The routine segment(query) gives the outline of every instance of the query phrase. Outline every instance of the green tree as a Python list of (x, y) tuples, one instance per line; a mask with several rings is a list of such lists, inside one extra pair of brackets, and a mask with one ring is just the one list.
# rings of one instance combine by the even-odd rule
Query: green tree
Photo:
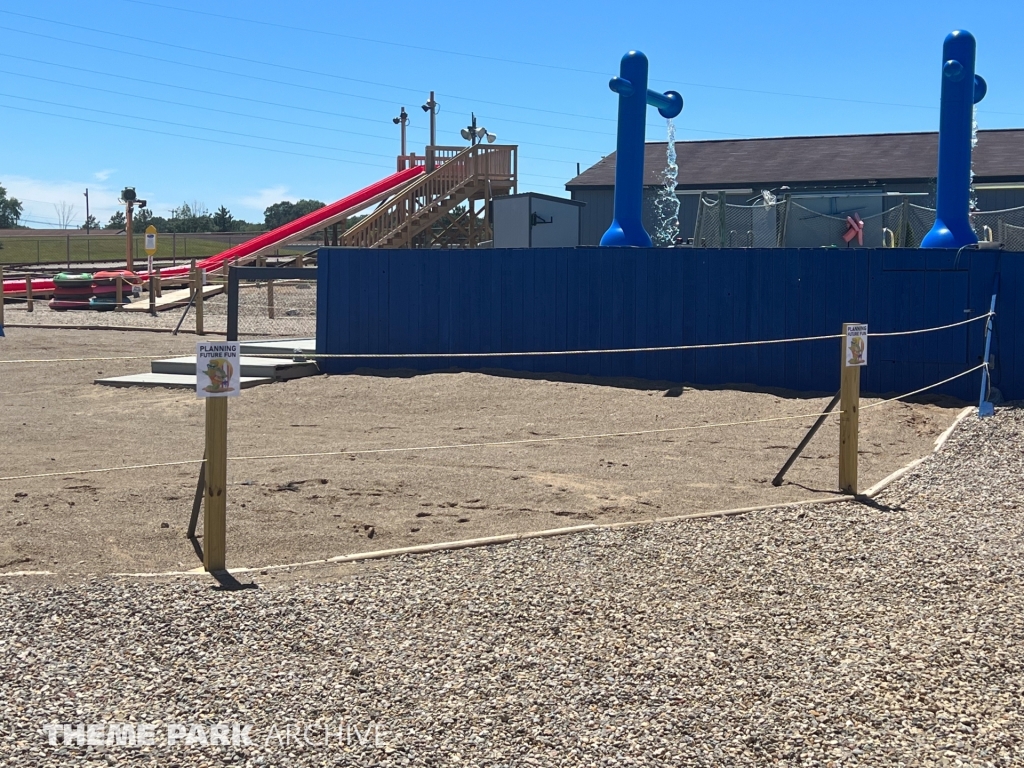
[(236, 231), (237, 225), (232, 215), (226, 207), (222, 205), (214, 214), (212, 218), (212, 224), (215, 232), (227, 232)]
[(303, 199), (295, 203), (288, 201), (283, 201), (270, 206), (264, 211), (266, 229), (275, 229), (323, 207), (325, 203), (315, 200)]
[(108, 222), (105, 226), (105, 229), (116, 230), (123, 230), (126, 226), (125, 212), (118, 210), (110, 218)]
[(139, 208), (133, 215), (133, 231), (142, 232), (145, 228), (151, 224), (154, 217), (152, 211), (147, 208)]
[(0, 229), (9, 229), (17, 227), (19, 221), (23, 210), (22, 203), (15, 198), (7, 196), (7, 190), (0, 184)]
[(90, 214), (87, 218), (86, 221), (80, 228), (89, 230), (94, 229), (100, 229), (100, 225), (98, 221), (94, 216)]
[(178, 208), (172, 210), (171, 217), (167, 223), (171, 232), (185, 233), (208, 232), (213, 230), (212, 218), (204, 204), (199, 202), (193, 202), (192, 204), (184, 203)]

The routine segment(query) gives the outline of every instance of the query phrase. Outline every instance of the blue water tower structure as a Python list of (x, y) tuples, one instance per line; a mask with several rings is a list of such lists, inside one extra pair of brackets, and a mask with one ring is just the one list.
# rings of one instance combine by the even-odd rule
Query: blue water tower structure
[(646, 125), (646, 109), (648, 105), (658, 108), (659, 113), (668, 120), (675, 117), (682, 111), (683, 99), (679, 93), (672, 91), (661, 93), (648, 89), (648, 58), (640, 51), (629, 51), (621, 60), (619, 77), (613, 77), (608, 86), (619, 96), (613, 221), (599, 242), (601, 246), (619, 246), (652, 247), (652, 240), (642, 225), (642, 202)]
[(987, 91), (987, 85), (983, 78), (975, 74), (976, 42), (971, 33), (961, 30), (950, 33), (944, 41), (943, 53), (937, 184), (936, 221), (921, 243), (921, 248), (958, 248), (978, 243), (978, 238), (971, 226), (969, 217), (973, 120), (973, 106), (983, 99)]

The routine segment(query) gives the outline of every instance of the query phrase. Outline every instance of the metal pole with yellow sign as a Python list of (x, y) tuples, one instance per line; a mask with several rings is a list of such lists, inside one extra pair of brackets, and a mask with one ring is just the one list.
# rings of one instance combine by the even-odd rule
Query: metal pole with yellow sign
[(145, 231), (145, 248), (148, 258), (148, 270), (151, 275), (153, 271), (153, 257), (157, 251), (157, 231), (154, 225), (149, 225)]

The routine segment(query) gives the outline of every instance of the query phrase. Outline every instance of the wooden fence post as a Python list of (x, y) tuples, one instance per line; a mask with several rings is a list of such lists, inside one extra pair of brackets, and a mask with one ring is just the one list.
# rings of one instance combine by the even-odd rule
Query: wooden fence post
[(844, 323), (842, 333), (840, 416), (839, 485), (841, 492), (856, 495), (858, 490), (859, 401), (860, 389), (860, 364), (848, 364), (849, 327), (860, 324)]
[(268, 280), (267, 285), (267, 289), (268, 319), (275, 320), (274, 291), (274, 280)]
[(226, 480), (227, 458), (227, 407), (228, 401), (226, 397), (208, 397), (206, 401), (206, 437), (205, 491), (203, 542), (204, 568), (209, 572), (226, 570)]
[(120, 309), (122, 304), (123, 296), (123, 279), (121, 274), (117, 274), (115, 278), (115, 309)]
[(32, 283), (32, 279), (30, 275), (27, 275), (25, 279), (26, 287), (26, 310), (30, 313), (34, 311), (34, 305)]
[(195, 312), (196, 320), (195, 331), (197, 335), (205, 335), (204, 328), (204, 298), (205, 276), (205, 270), (197, 267), (196, 272)]

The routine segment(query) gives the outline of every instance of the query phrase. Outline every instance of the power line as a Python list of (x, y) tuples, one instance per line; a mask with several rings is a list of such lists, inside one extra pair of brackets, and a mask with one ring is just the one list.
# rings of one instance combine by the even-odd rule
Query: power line
[(345, 149), (338, 147), (301, 142), (220, 129), (200, 126), (190, 124), (132, 115), (70, 104), (39, 99), (0, 92), (0, 97), (12, 98), (54, 106), (92, 112), (110, 116), (156, 123), (195, 130), (214, 132), (246, 138), (283, 143), (312, 148), (343, 152), (348, 152), (375, 157), (389, 158), (393, 155)]
[(309, 34), (314, 34), (356, 41), (442, 54), (505, 63), (584, 74), (606, 77), (608, 73), (520, 60), (516, 60), (452, 50), (434, 48), (380, 39), (368, 38), (317, 29), (300, 27), (262, 20), (231, 16), (223, 14), (165, 5), (141, 0), (122, 0), (125, 2), (168, 10), (193, 14), (233, 21), (238, 21), (277, 28)]
[[(341, 96), (372, 101), (392, 105), (393, 100), (341, 91), (244, 73), (236, 72), (129, 51), (40, 33), (23, 30), (0, 24), (0, 28), (12, 32), (123, 55), (128, 55), (157, 62), (222, 74), (261, 82)], [(563, 126), (538, 123), (493, 115), (492, 118), (503, 122), (526, 125), (576, 133), (584, 133), (612, 137), (617, 134), (610, 131), (601, 131), (571, 126)], [(701, 129), (683, 128), (685, 130), (693, 132), (742, 137), (742, 135), (715, 131), (706, 131)], [(571, 115), (575, 117), (591, 117), (583, 115)]]
[(305, 107), (291, 105), (232, 94), (211, 91), (185, 86), (129, 76), (58, 63), (0, 52), (0, 56), (50, 66), (103, 76), (118, 78), (147, 85), (171, 88), (188, 91), (221, 98), (229, 98), (281, 108), (308, 112), (330, 116), (358, 120), (384, 125), (387, 121), (383, 119), (372, 118)]
[[(121, 0), (128, 3), (161, 9), (265, 26), (293, 31), (356, 41), (462, 57), (579, 74), (609, 76), (609, 72), (562, 66), (553, 64), (499, 57), (397, 42), (390, 40), (368, 38), (319, 29), (301, 27), (257, 19), (247, 18), (156, 3), (148, 0)], [(839, 97), (760, 90), (687, 81), (670, 81), (662, 79), (652, 79), (650, 83), (659, 83), (675, 87), (684, 86), (786, 97), (906, 108), (936, 110), (937, 106), (850, 99)], [(1020, 115), (1024, 113), (990, 111), (989, 114)]]
[(81, 117), (59, 114), (26, 108), (0, 104), (0, 109), (12, 110), (82, 122), (135, 131), (216, 144), (226, 146), (257, 150), (307, 158), (367, 166), (377, 168), (392, 168), (392, 166), (296, 152), (286, 150), (242, 144), (215, 139), (185, 135), (151, 129), (129, 126)]
[[(387, 121), (308, 107), (298, 106), (224, 93), (133, 77), (127, 75), (96, 70), (26, 57), (0, 52), (2, 57), (106, 77), (111, 77), (152, 86), (163, 87), (222, 98), (234, 99), (267, 106), (329, 116), (358, 120), (384, 125)], [(528, 141), (519, 144), (605, 155), (606, 149), (590, 149)], [(301, 125), (374, 138), (379, 138), (371, 135), (320, 126), (310, 126), (306, 123), (298, 123)], [(163, 100), (158, 100), (166, 103), (216, 111), (212, 108)], [(43, 78), (37, 78), (74, 87), (93, 87)], [(277, 119), (249, 115), (245, 116), (271, 121)], [(426, 132), (426, 128), (411, 126), (411, 130)], [(8, 73), (26, 77), (36, 77), (19, 73)], [(124, 95), (122, 91), (114, 91), (115, 94)], [(140, 95), (138, 98), (154, 98)]]
[[(176, 106), (196, 109), (247, 118), (279, 123), (287, 125), (309, 128), (381, 140), (391, 141), (391, 137), (377, 134), (368, 134), (337, 128), (315, 125), (305, 122), (292, 121), (246, 113), (239, 112), (192, 104), (143, 95), (133, 95), (133, 98)], [(76, 88), (85, 87), (94, 92), (107, 93), (123, 97), (125, 92), (102, 88), (92, 85), (85, 86), (60, 80), (1, 69), (0, 74), (3, 74), (57, 84)]]
[[(104, 35), (168, 47), (193, 53), (198, 53), (258, 65), (277, 68), (351, 82), (415, 93), (422, 95), (423, 90), (397, 85), (344, 76), (329, 72), (302, 68), (279, 63), (226, 54), (218, 51), (179, 45), (149, 38), (144, 38), (76, 24), (0, 9), (0, 13)], [(438, 93), (441, 97), (474, 103), (480, 103), (578, 118), (615, 122), (615, 118), (574, 113), (539, 108), (463, 97), (452, 94)]]
[[(205, 138), (112, 123), (67, 115), (58, 114), (1, 104), (0, 109), (8, 109), (86, 122), (154, 134), (214, 143), (242, 148), (261, 150), (298, 156), (382, 168), (390, 167), (386, 165), (288, 151)], [(150, 118), (144, 118), (96, 109), (0, 93), (0, 97), (16, 98), (48, 105), (76, 109), (124, 118), (143, 120), (198, 130), (212, 131), (261, 140), (275, 141), (337, 151), (350, 151), (366, 155), (385, 157), (391, 156), (340, 149), (333, 147), (296, 142), (216, 129), (195, 126)], [(560, 180), (565, 177), (532, 173), (528, 176)]]

